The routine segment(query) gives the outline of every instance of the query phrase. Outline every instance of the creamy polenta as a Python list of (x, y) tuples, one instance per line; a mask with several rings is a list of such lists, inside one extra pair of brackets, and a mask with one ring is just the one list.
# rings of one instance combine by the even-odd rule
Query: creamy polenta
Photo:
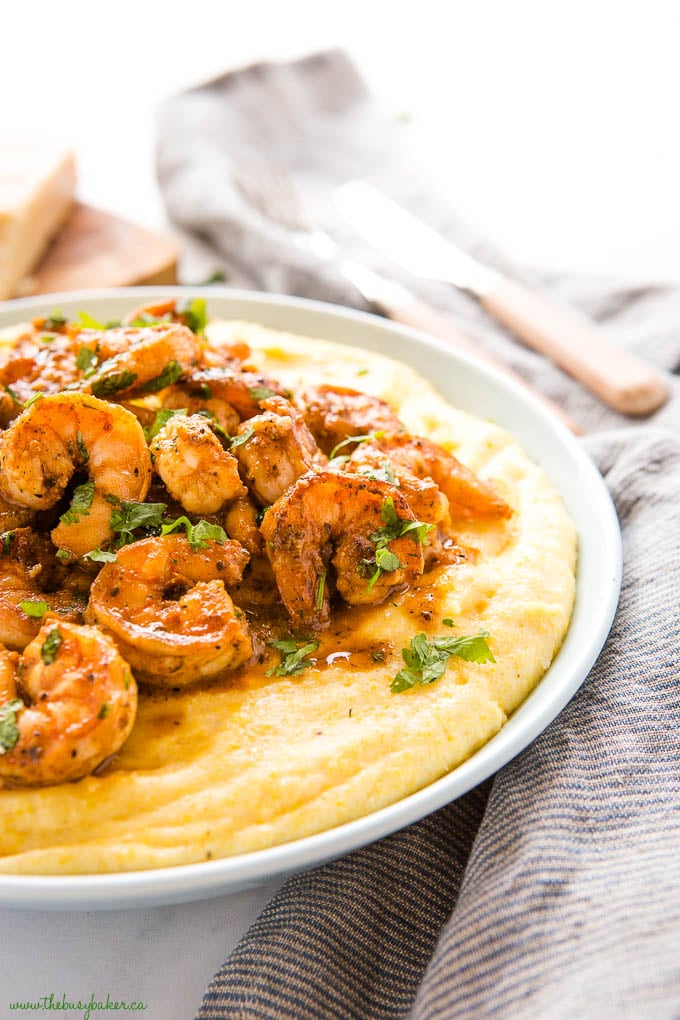
[[(386, 399), (410, 432), (441, 444), (492, 486), (514, 510), (509, 520), (461, 523), (455, 538), (472, 554), (459, 562), (435, 567), (404, 592), (377, 606), (342, 607), (320, 635), (312, 666), (296, 676), (265, 676), (278, 657), (264, 646), (258, 660), (204, 685), (164, 691), (141, 688), (135, 727), (117, 757), (98, 773), (75, 782), (40, 788), (1, 789), (0, 871), (31, 874), (100, 873), (164, 867), (213, 859), (264, 848), (328, 829), (393, 803), (451, 771), (490, 739), (540, 680), (559, 648), (569, 624), (575, 593), (576, 535), (557, 492), (508, 432), (450, 406), (415, 371), (386, 357), (352, 348), (270, 331), (252, 324), (215, 322), (207, 330), (213, 340), (245, 340), (258, 370), (292, 389), (311, 382), (353, 387)], [(404, 663), (401, 653), (415, 636), (473, 635), (486, 631), (495, 662), (473, 663), (452, 655), (440, 680), (396, 694), (389, 685)]]

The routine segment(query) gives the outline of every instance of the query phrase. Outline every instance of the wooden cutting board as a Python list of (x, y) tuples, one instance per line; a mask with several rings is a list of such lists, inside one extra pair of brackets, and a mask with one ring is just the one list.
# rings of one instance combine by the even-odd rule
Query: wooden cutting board
[(166, 235), (155, 233), (111, 214), (82, 203), (76, 203), (73, 213), (49, 249), (37, 270), (23, 280), (16, 297), (73, 290), (147, 284), (173, 284), (177, 282), (178, 247), (175, 241)]

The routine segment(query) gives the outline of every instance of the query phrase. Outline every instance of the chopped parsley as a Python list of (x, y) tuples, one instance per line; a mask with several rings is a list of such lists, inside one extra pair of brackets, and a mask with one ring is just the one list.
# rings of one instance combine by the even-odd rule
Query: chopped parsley
[(306, 657), (317, 650), (320, 642), (316, 639), (300, 642), (290, 639), (271, 641), (270, 645), (281, 653), (281, 662), (276, 666), (272, 667), (266, 672), (265, 676), (288, 676), (299, 675), (314, 665), (314, 661)]
[(97, 548), (84, 555), (86, 558), (94, 562), (113, 562), (116, 558), (116, 554), (113, 552), (108, 550), (104, 550), (100, 548)]
[(67, 324), (68, 320), (63, 314), (60, 309), (56, 309), (43, 321), (41, 328), (42, 328), (48, 331), (59, 331), (63, 326)]
[(399, 488), (399, 481), (395, 476), (391, 465), (389, 461), (384, 461), (381, 467), (376, 468), (369, 465), (361, 465), (358, 469), (357, 473), (366, 476), (371, 480), (377, 480), (386, 482)]
[(379, 430), (372, 433), (352, 436), (347, 437), (336, 445), (331, 451), (329, 455), (330, 460), (334, 459), (338, 451), (351, 444), (358, 444), (372, 440), (384, 438), (385, 434), (385, 430)]
[(402, 655), (406, 668), (400, 670), (391, 683), (391, 692), (396, 693), (402, 692), (418, 685), (426, 685), (439, 679), (445, 671), (450, 657), (455, 655), (469, 662), (483, 663), (496, 661), (487, 643), (488, 632), (481, 631), (477, 636), (435, 638), (430, 642), (424, 633), (420, 633), (412, 639), (408, 648), (402, 649)]
[(78, 351), (76, 359), (76, 367), (85, 373), (85, 377), (94, 374), (94, 372), (99, 360), (95, 351), (83, 345)]
[(233, 450), (245, 444), (254, 434), (254, 428), (249, 428), (241, 434), (230, 439), (230, 450)]
[(93, 395), (99, 398), (106, 398), (116, 393), (129, 388), (133, 385), (137, 378), (136, 374), (128, 370), (98, 379), (92, 383), (91, 387)]
[(278, 395), (271, 388), (265, 385), (258, 385), (248, 389), (248, 391), (253, 400), (260, 402), (261, 401)]
[(227, 539), (227, 535), (222, 527), (202, 519), (194, 524), (185, 516), (181, 516), (174, 521), (162, 524), (161, 535), (167, 535), (181, 528), (185, 528), (187, 540), (194, 551), (207, 548), (210, 540), (223, 544)]
[(11, 549), (11, 545), (14, 538), (14, 531), (7, 531), (2, 534), (2, 550), (0, 554), (2, 556), (8, 555)]
[(317, 583), (316, 602), (315, 602), (317, 611), (321, 611), (323, 605), (325, 588), (326, 584), (327, 571), (325, 569), (320, 575)]
[(173, 359), (168, 363), (160, 374), (148, 381), (139, 388), (142, 393), (155, 393), (177, 382), (183, 373), (183, 367), (178, 361)]
[(109, 715), (110, 711), (110, 705), (107, 703), (102, 703), (102, 704), (98, 713), (98, 719), (104, 720)]
[(84, 463), (87, 463), (89, 460), (89, 453), (85, 444), (81, 431), (77, 431), (77, 448), (80, 456)]
[(16, 715), (18, 711), (24, 707), (24, 703), (19, 699), (12, 699), (0, 706), (0, 755), (3, 755), (14, 748), (19, 738), (19, 730), (16, 724)]
[(443, 618), (442, 620), (442, 624), (446, 626), (451, 628), (455, 627), (455, 623), (453, 619), (449, 618)]
[(21, 401), (14, 390), (8, 385), (5, 385), (4, 388), (13, 401), (21, 406), (23, 406)]
[(433, 525), (399, 518), (395, 509), (393, 498), (388, 496), (381, 507), (381, 517), (385, 525), (368, 536), (375, 545), (375, 554), (373, 559), (362, 559), (357, 569), (363, 576), (370, 576), (366, 591), (370, 591), (382, 574), (394, 572), (402, 565), (398, 557), (387, 548), (389, 542), (408, 534), (415, 541), (423, 544)]
[(77, 317), (78, 324), (85, 328), (88, 328), (100, 330), (106, 329), (107, 325), (97, 320), (88, 313), (80, 310)]
[(58, 627), (53, 627), (48, 633), (46, 638), (41, 648), (41, 656), (44, 663), (48, 665), (53, 663), (62, 644), (62, 637)]
[(187, 416), (187, 408), (174, 409), (168, 408), (163, 408), (157, 412), (152, 424), (148, 429), (146, 433), (147, 442), (151, 442), (166, 424), (175, 416)]
[[(114, 505), (110, 518), (109, 526), (118, 536), (114, 543), (115, 548), (120, 548), (137, 540), (134, 532), (138, 529), (160, 529), (163, 523), (163, 515), (167, 508), (165, 503), (144, 503), (132, 501), (121, 501), (110, 495), (107, 500)], [(91, 552), (88, 557), (93, 558)]]
[(90, 481), (75, 488), (69, 509), (60, 517), (61, 524), (72, 525), (78, 523), (81, 517), (88, 515), (90, 511), (94, 497), (95, 485), (94, 481)]
[(50, 607), (45, 601), (37, 601), (27, 600), (19, 603), (19, 608), (28, 616), (34, 618), (42, 618), (46, 612), (50, 611)]
[(203, 333), (205, 329), (207, 322), (206, 302), (204, 298), (197, 297), (192, 299), (177, 303), (175, 307), (175, 314), (180, 317), (185, 325), (195, 333)]

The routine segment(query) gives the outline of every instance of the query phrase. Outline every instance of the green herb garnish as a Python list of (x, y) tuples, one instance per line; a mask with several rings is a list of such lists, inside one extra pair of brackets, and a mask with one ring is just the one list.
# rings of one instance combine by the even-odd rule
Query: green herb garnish
[(30, 407), (41, 399), (42, 399), (44, 395), (42, 391), (38, 391), (31, 396), (24, 404), (24, 410)]
[(77, 448), (80, 456), (84, 463), (87, 463), (89, 460), (89, 453), (83, 439), (82, 433), (79, 430), (77, 433)]
[(60, 309), (55, 309), (45, 320), (42, 328), (49, 331), (59, 331), (61, 327), (67, 324), (68, 320), (63, 314)]
[(261, 401), (278, 395), (273, 390), (265, 385), (258, 385), (248, 389), (248, 391), (253, 400), (260, 402)]
[(58, 627), (54, 627), (49, 632), (41, 648), (41, 657), (46, 665), (52, 664), (62, 644), (62, 637)]
[[(167, 509), (167, 505), (163, 503), (144, 503), (132, 501), (121, 501), (110, 495), (107, 500), (114, 505), (109, 522), (110, 528), (119, 535), (114, 544), (116, 548), (120, 548), (137, 540), (133, 532), (138, 529), (148, 530), (161, 528), (163, 515)], [(92, 553), (88, 554), (92, 559)]]
[(281, 662), (276, 666), (272, 667), (266, 672), (265, 676), (288, 676), (299, 675), (315, 664), (307, 657), (319, 648), (319, 641), (314, 639), (304, 642), (298, 642), (291, 639), (270, 642), (270, 645), (281, 653)]
[(78, 351), (76, 359), (76, 367), (85, 373), (86, 377), (93, 374), (98, 363), (98, 358), (95, 351), (83, 345)]
[(16, 715), (18, 711), (24, 707), (24, 703), (19, 699), (13, 699), (4, 703), (0, 708), (0, 755), (3, 755), (14, 748), (19, 738), (19, 731), (16, 721)]
[(187, 408), (175, 409), (167, 408), (163, 408), (157, 412), (152, 424), (146, 433), (147, 442), (151, 442), (155, 437), (167, 423), (171, 419), (176, 416), (187, 416)]
[(167, 535), (184, 527), (188, 541), (194, 551), (208, 547), (210, 541), (224, 543), (227, 539), (227, 535), (222, 527), (202, 519), (194, 524), (185, 516), (181, 516), (174, 521), (162, 524), (161, 535)]
[(93, 395), (99, 398), (106, 398), (116, 393), (129, 388), (133, 385), (137, 378), (136, 374), (128, 370), (121, 371), (123, 372), (113, 374), (107, 377), (101, 378), (92, 383), (91, 387)]
[(243, 433), (232, 438), (230, 438), (230, 450), (233, 450), (245, 444), (254, 434), (254, 428), (248, 428)]
[(61, 524), (72, 525), (78, 523), (81, 517), (88, 515), (92, 505), (95, 488), (95, 483), (90, 481), (75, 488), (69, 509), (60, 517)]
[(328, 459), (333, 460), (339, 450), (349, 445), (363, 443), (375, 439), (382, 439), (385, 435), (385, 430), (379, 430), (372, 433), (352, 436), (347, 437), (336, 445), (331, 451)]
[(178, 361), (173, 359), (168, 363), (160, 374), (148, 381), (140, 387), (140, 392), (145, 393), (155, 393), (177, 382), (183, 373), (183, 369), (181, 365)]
[(195, 333), (203, 333), (207, 323), (206, 302), (204, 298), (197, 297), (183, 302), (178, 302), (175, 307), (175, 314), (181, 317), (184, 323)]
[(80, 311), (77, 317), (78, 324), (86, 328), (101, 330), (107, 329), (107, 325), (93, 318), (88, 312)]
[(366, 591), (370, 591), (382, 574), (394, 572), (402, 565), (398, 557), (387, 548), (390, 541), (408, 535), (416, 542), (424, 543), (427, 535), (433, 526), (419, 521), (411, 521), (399, 518), (395, 510), (393, 498), (388, 496), (381, 507), (381, 517), (385, 525), (368, 536), (375, 545), (375, 555), (373, 559), (362, 559), (357, 568), (362, 576), (370, 576)]
[(113, 562), (116, 558), (116, 554), (113, 552), (108, 550), (104, 550), (100, 548), (96, 548), (88, 553), (83, 557), (95, 562)]
[(357, 473), (366, 476), (371, 480), (377, 480), (386, 482), (399, 488), (399, 482), (396, 478), (393, 471), (392, 466), (388, 461), (384, 461), (381, 467), (377, 468), (366, 465), (361, 465), (358, 469)]
[(110, 707), (108, 703), (102, 703), (102, 704), (98, 713), (98, 718), (103, 720), (108, 716), (110, 711)]
[(449, 618), (443, 618), (442, 620), (442, 624), (446, 626), (451, 628), (455, 627), (455, 623), (453, 619)]
[(426, 685), (439, 679), (445, 672), (449, 658), (454, 655), (471, 662), (483, 663), (496, 661), (486, 641), (489, 633), (482, 631), (476, 636), (435, 638), (430, 642), (424, 633), (420, 633), (412, 639), (408, 648), (402, 650), (402, 655), (406, 668), (399, 671), (391, 683), (391, 691), (396, 694), (418, 685)]
[(28, 616), (34, 618), (42, 618), (43, 615), (50, 610), (50, 606), (45, 601), (37, 601), (27, 600), (19, 603), (19, 608)]
[(321, 611), (323, 604), (327, 573), (325, 569), (319, 576), (316, 595), (316, 607), (317, 611)]

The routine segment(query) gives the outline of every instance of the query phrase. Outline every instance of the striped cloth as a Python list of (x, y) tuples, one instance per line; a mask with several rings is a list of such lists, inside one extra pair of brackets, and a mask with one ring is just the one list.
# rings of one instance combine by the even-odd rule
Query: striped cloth
[[(196, 1016), (202, 1018), (447, 1018), (677, 1018), (680, 1014), (680, 883), (678, 617), (680, 546), (676, 522), (680, 499), (680, 403), (674, 375), (672, 400), (650, 421), (633, 424), (608, 410), (544, 359), (513, 342), (465, 296), (441, 285), (421, 283), (417, 293), (451, 315), (469, 334), (561, 404), (588, 434), (583, 441), (600, 468), (617, 506), (623, 532), (625, 568), (620, 607), (606, 647), (580, 692), (543, 735), (490, 781), (424, 820), (341, 860), (288, 880), (216, 975)], [(521, 271), (453, 215), (407, 152), (400, 127), (383, 116), (343, 53), (329, 52), (286, 65), (265, 64), (241, 70), (173, 99), (161, 111), (159, 122), (159, 177), (170, 215), (193, 239), (185, 278), (220, 267), (231, 283), (359, 305), (358, 296), (329, 267), (298, 251), (287, 232), (269, 223), (247, 202), (237, 180), (277, 163), (293, 174), (306, 202), (347, 253), (380, 270), (380, 259), (344, 230), (323, 200), (334, 184), (349, 176), (369, 177), (471, 251), (585, 309), (619, 342), (676, 374), (680, 368), (680, 290), (562, 278), (550, 279)]]

